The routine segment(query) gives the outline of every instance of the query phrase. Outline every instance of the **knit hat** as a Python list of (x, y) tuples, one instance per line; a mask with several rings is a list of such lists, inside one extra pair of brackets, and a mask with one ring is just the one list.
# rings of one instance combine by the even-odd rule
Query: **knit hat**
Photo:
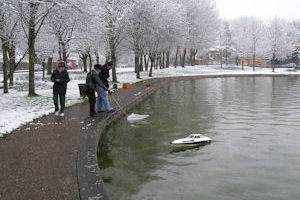
[(58, 67), (65, 67), (66, 66), (64, 61), (59, 61), (58, 63)]
[(94, 69), (96, 70), (101, 69), (101, 65), (100, 64), (96, 64), (95, 66), (94, 64)]
[(112, 66), (113, 65), (113, 61), (110, 61), (106, 63), (106, 66)]

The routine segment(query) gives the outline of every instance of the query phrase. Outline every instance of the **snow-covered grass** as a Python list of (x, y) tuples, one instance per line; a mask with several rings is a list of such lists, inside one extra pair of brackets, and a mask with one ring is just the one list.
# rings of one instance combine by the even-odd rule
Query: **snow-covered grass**
[[(52, 88), (53, 84), (50, 80), (50, 76), (46, 76), (45, 80), (42, 80), (42, 73), (39, 72), (34, 75), (36, 76), (35, 83), (35, 87), (36, 93), (40, 96), (34, 97), (28, 97), (28, 73), (16, 73), (14, 78), (15, 83), (14, 87), (10, 89), (8, 94), (3, 94), (3, 91), (1, 91), (0, 102), (0, 114), (0, 135), (9, 133), (13, 130), (24, 124), (49, 113), (54, 112), (54, 107), (52, 97)], [(68, 85), (66, 97), (66, 106), (68, 106), (81, 102), (82, 100), (79, 95), (78, 83), (84, 82), (85, 78), (85, 74), (77, 72), (70, 72), (70, 78), (72, 79)], [(2, 79), (2, 74), (0, 78)]]
[[(55, 111), (52, 98), (52, 88), (53, 84), (50, 80), (50, 76), (46, 76), (46, 80), (42, 80), (42, 73), (40, 72), (36, 73), (36, 77), (35, 81), (36, 93), (40, 96), (34, 97), (28, 97), (28, 73), (26, 72), (15, 74), (15, 86), (9, 90), (9, 94), (3, 94), (3, 89), (1, 90), (0, 94), (0, 137), (11, 132), (22, 125), (42, 116), (47, 115)], [(154, 70), (152, 78), (163, 77), (206, 75), (221, 75), (228, 74), (226, 75), (253, 74), (286, 74), (284, 75), (293, 74), (300, 74), (300, 71), (289, 71), (289, 69), (276, 69), (273, 73), (271, 69), (257, 68), (253, 72), (251, 67), (244, 67), (243, 71), (241, 67), (231, 66), (220, 68), (220, 66), (213, 66), (188, 66), (184, 68), (180, 67), (175, 68), (171, 67), (166, 69)], [(66, 97), (66, 105), (68, 106), (83, 102), (79, 95), (78, 83), (85, 83), (86, 74), (79, 71), (69, 71), (71, 81), (69, 82)], [(125, 82), (133, 83), (142, 80), (149, 79), (148, 72), (141, 72), (141, 79), (137, 80), (133, 68), (123, 68), (121, 69), (117, 69), (117, 76), (119, 87)], [(0, 76), (0, 80), (4, 80), (2, 74)]]

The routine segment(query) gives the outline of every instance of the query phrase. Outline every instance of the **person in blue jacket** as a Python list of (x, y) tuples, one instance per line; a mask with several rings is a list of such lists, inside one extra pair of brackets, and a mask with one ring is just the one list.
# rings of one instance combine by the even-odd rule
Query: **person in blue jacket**
[(104, 88), (98, 87), (97, 88), (98, 97), (97, 100), (97, 111), (100, 112), (104, 112), (104, 110), (102, 110), (103, 104), (105, 108), (105, 111), (108, 113), (116, 111), (110, 106), (108, 98), (108, 93), (111, 93), (108, 81), (109, 76), (110, 78), (109, 71), (111, 68), (112, 70), (112, 66), (113, 62), (111, 61), (110, 61), (104, 65), (103, 64), (100, 68), (101, 72), (99, 73), (99, 77), (100, 79), (107, 89), (107, 90), (102, 89)]
[(100, 88), (105, 91), (107, 91), (109, 90), (102, 82), (99, 77), (99, 73), (101, 73), (101, 65), (97, 64), (94, 67), (94, 69), (90, 71), (87, 75), (86, 80), (86, 92), (88, 96), (90, 107), (90, 117), (94, 117), (96, 116), (95, 107), (96, 99), (95, 95), (95, 91), (99, 91), (100, 89)]

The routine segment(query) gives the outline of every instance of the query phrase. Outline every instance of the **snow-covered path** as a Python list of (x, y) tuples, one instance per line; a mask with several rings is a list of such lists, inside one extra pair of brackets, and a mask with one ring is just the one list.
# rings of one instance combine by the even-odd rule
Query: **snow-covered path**
[[(10, 89), (8, 94), (4, 94), (1, 89), (0, 96), (0, 138), (3, 134), (7, 134), (11, 132), (22, 125), (42, 116), (54, 112), (54, 108), (52, 98), (52, 83), (49, 76), (47, 76), (45, 82), (42, 78), (42, 73), (36, 73), (36, 78), (35, 82), (36, 92), (40, 96), (36, 97), (27, 97), (28, 83), (28, 73), (21, 73), (15, 74), (15, 86), (11, 89)], [(268, 75), (273, 74), (300, 74), (300, 71), (288, 71), (288, 69), (275, 69), (275, 73), (273, 73), (271, 69), (257, 68), (254, 72), (251, 67), (247, 67), (243, 70), (239, 67), (233, 66), (220, 68), (220, 66), (188, 66), (184, 68), (180, 67), (174, 68), (175, 67), (159, 70), (154, 70), (152, 78), (182, 76), (209, 75), (226, 75), (253, 74), (263, 74)], [(79, 96), (78, 83), (85, 83), (86, 74), (78, 71), (69, 71), (71, 81), (69, 82), (66, 97), (66, 104), (67, 106), (82, 102), (82, 100)], [(117, 76), (120, 88), (123, 82), (128, 82), (133, 83), (142, 80), (149, 79), (148, 72), (141, 72), (141, 79), (137, 81), (133, 68), (117, 69)], [(0, 80), (4, 80), (2, 74), (0, 76)]]

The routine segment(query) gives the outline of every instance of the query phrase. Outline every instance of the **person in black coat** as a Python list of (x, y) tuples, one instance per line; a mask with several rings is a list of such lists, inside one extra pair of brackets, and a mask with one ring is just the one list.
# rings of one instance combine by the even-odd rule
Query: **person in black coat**
[(102, 71), (99, 73), (99, 77), (100, 79), (108, 90), (106, 90), (106, 91), (99, 87), (100, 88), (97, 88), (98, 97), (97, 100), (97, 111), (99, 112), (103, 112), (102, 108), (104, 104), (105, 110), (107, 113), (116, 111), (110, 106), (108, 99), (108, 92), (110, 92), (110, 91), (108, 80), (109, 76), (110, 78), (109, 71), (111, 68), (112, 70), (112, 60), (104, 65), (102, 65), (100, 69)]
[[(53, 71), (51, 77), (51, 81), (54, 82), (53, 89), (53, 99), (55, 107), (55, 115), (58, 116), (62, 117), (64, 116), (65, 100), (65, 96), (67, 88), (67, 83), (70, 81), (68, 72), (67, 71), (65, 68), (66, 66), (64, 62), (60, 61), (58, 64), (58, 67), (54, 70)], [(60, 106), (60, 111), (59, 109), (58, 102), (58, 98), (59, 96)]]
[(90, 107), (90, 117), (92, 117), (96, 116), (95, 107), (96, 98), (95, 95), (95, 90), (96, 92), (97, 88), (101, 88), (105, 91), (107, 91), (109, 88), (106, 87), (100, 79), (99, 76), (101, 65), (97, 64), (94, 67), (94, 69), (90, 71), (87, 75), (86, 80), (86, 91), (88, 96)]
[(109, 70), (113, 69), (112, 68), (112, 61), (109, 61), (109, 62), (103, 65), (101, 65), (101, 73), (99, 73), (99, 77), (101, 81), (102, 81), (105, 86), (109, 88), (108, 78), (110, 77)]

